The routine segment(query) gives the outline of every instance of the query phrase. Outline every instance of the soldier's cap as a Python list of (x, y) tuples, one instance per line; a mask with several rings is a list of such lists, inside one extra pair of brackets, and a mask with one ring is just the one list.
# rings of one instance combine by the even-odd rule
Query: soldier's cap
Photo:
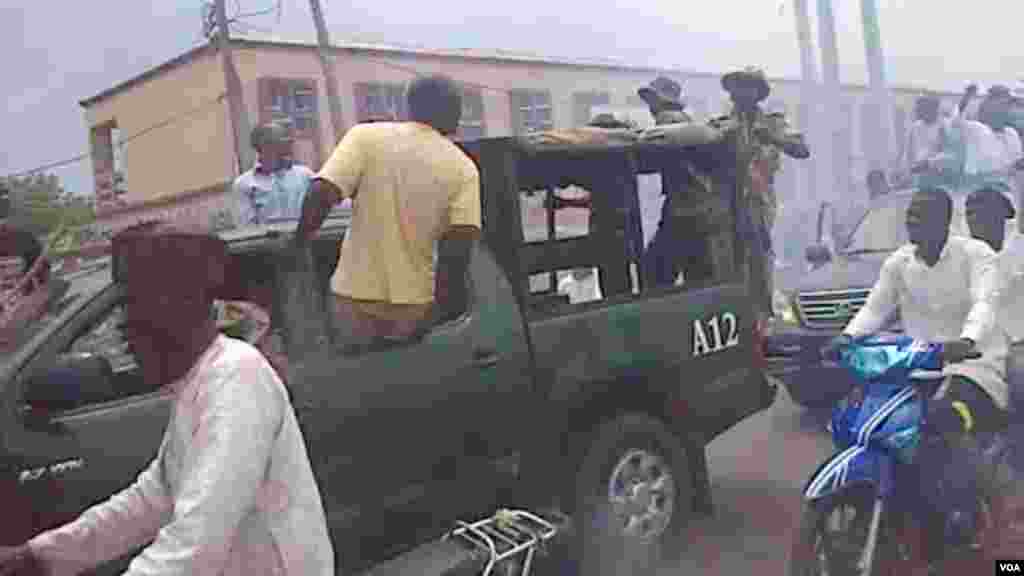
[(752, 82), (756, 84), (758, 91), (758, 95), (757, 100), (762, 100), (770, 94), (770, 86), (765, 73), (761, 68), (753, 66), (748, 66), (741, 70), (732, 72), (723, 76), (721, 80), (721, 84), (724, 90), (731, 93), (742, 83), (748, 83)]
[(600, 113), (593, 118), (588, 124), (588, 126), (609, 129), (622, 129), (631, 128), (631, 125), (617, 118), (613, 114), (607, 113)]
[(990, 87), (987, 93), (987, 97), (997, 98), (1012, 97), (1012, 92), (1008, 86), (998, 84)]
[(112, 271), (114, 281), (120, 283), (142, 282), (166, 293), (175, 293), (198, 287), (214, 292), (224, 286), (228, 259), (227, 243), (204, 227), (157, 221), (149, 221), (128, 228), (114, 235), (111, 241)]
[(1005, 219), (1013, 219), (1016, 215), (1016, 211), (1010, 198), (1004, 193), (995, 187), (991, 186), (987, 186), (971, 191), (965, 202), (966, 206), (976, 206), (990, 202), (994, 202), (996, 206), (1002, 207)]
[(659, 102), (665, 104), (673, 104), (681, 108), (685, 107), (683, 100), (681, 84), (665, 76), (659, 76), (652, 81), (646, 86), (640, 88), (637, 92), (642, 99), (649, 104)]
[(251, 135), (251, 144), (253, 148), (258, 149), (266, 144), (277, 143), (288, 143), (294, 140), (289, 127), (283, 123), (279, 122), (270, 122), (259, 125), (252, 130)]

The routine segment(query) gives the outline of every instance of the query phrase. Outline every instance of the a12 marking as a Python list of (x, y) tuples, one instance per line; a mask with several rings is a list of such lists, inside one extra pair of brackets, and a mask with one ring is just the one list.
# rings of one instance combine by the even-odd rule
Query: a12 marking
[(738, 318), (731, 312), (725, 312), (719, 315), (715, 315), (706, 321), (698, 319), (693, 321), (693, 357), (704, 356), (730, 348), (739, 346)]

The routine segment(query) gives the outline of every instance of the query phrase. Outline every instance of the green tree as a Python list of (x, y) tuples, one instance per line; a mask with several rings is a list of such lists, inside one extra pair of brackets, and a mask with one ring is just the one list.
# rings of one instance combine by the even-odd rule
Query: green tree
[(7, 178), (5, 183), (9, 189), (11, 197), (11, 214), (10, 219), (13, 223), (42, 236), (50, 232), (59, 224), (62, 208), (60, 199), (64, 192), (58, 178), (51, 174), (38, 174), (28, 176)]

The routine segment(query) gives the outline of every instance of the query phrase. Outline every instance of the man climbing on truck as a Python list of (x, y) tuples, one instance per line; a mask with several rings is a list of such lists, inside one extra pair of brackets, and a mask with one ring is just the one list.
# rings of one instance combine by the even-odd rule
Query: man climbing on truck
[[(430, 321), (436, 297), (441, 302), (440, 319), (457, 316), (466, 299), (465, 279), (471, 253), (481, 227), (479, 172), (472, 160), (451, 141), (461, 117), (461, 96), (455, 83), (444, 76), (414, 79), (407, 92), (410, 122), (382, 122), (356, 125), (347, 132), (315, 178), (304, 203), (295, 241), (304, 246), (324, 221), (332, 205), (346, 198), (354, 199), (352, 220), (331, 284), (337, 328), (350, 343), (363, 343), (380, 338), (402, 340), (414, 334)], [(437, 249), (439, 294), (435, 294), (434, 245)]]

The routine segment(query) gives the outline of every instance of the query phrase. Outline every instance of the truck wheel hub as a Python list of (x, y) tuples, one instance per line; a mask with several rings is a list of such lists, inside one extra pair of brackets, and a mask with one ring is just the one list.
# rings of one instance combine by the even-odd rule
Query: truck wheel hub
[(675, 483), (670, 470), (661, 457), (643, 450), (631, 450), (622, 457), (614, 468), (608, 483), (608, 497), (615, 523), (626, 537), (647, 539), (660, 536), (667, 528), (671, 520), (674, 507)]

